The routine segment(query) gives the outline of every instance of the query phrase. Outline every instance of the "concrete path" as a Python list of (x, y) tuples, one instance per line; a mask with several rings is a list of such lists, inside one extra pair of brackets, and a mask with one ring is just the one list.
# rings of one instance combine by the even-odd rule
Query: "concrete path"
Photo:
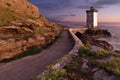
[(26, 57), (23, 58), (15, 61), (10, 62), (4, 65), (0, 66), (0, 80), (31, 80), (31, 77), (34, 76), (35, 76), (44, 71), (46, 66), (50, 65), (52, 63), (56, 60), (60, 58), (66, 54), (72, 49), (73, 45), (74, 42), (70, 36), (69, 32), (67, 31), (63, 31), (63, 36), (64, 34), (63, 38), (57, 40), (53, 45), (48, 48), (44, 50), (39, 54)]

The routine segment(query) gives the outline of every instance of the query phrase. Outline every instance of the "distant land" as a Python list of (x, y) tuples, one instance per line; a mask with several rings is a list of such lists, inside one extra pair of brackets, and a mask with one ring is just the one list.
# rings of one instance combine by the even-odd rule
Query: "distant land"
[[(61, 21), (53, 20), (49, 19), (49, 20), (54, 22), (57, 23), (69, 26), (70, 27), (85, 27), (86, 26), (86, 22), (73, 22)], [(116, 26), (120, 26), (120, 22), (98, 22), (98, 26), (100, 27), (107, 26), (111, 26), (115, 27)]]

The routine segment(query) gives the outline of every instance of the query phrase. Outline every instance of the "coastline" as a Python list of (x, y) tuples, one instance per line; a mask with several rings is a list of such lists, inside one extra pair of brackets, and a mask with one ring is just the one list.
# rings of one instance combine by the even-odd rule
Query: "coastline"
[[(120, 79), (119, 74), (120, 76), (120, 72), (116, 73), (115, 73), (117, 69), (117, 67), (120, 65), (115, 61), (118, 60), (119, 61), (120, 61), (119, 57), (120, 56), (111, 52), (106, 51), (102, 49), (98, 50), (94, 51), (96, 50), (90, 50), (92, 49), (88, 46), (84, 46), (84, 44), (80, 47), (78, 47), (78, 52), (73, 55), (71, 55), (71, 59), (72, 61), (70, 62), (61, 69), (57, 68), (56, 69), (52, 69), (48, 74), (44, 74), (41, 78), (44, 78), (49, 77), (50, 79), (54, 78), (58, 78), (58, 77), (55, 76), (60, 74), (59, 78), (68, 78), (64, 76), (68, 76), (67, 75), (61, 76), (64, 74), (60, 72), (63, 71), (65, 72), (63, 73), (74, 73), (73, 77), (71, 74), (70, 78), (82, 79), (86, 78), (84, 79), (96, 80), (100, 79), (102, 80), (106, 79), (104, 80), (118, 80)], [(75, 35), (75, 30), (76, 31), (80, 31), (84, 32), (85, 29), (81, 28), (79, 29), (75, 28), (70, 30), (74, 33), (73, 35)], [(114, 70), (112, 66), (113, 65), (109, 65), (109, 63), (111, 63), (116, 66), (115, 67)], [(78, 65), (73, 65), (73, 63), (77, 64)], [(57, 74), (54, 74), (52, 73), (57, 72)], [(111, 62), (114, 61), (116, 62), (113, 63)], [(111, 69), (106, 69), (109, 67)], [(52, 76), (48, 77), (50, 76), (48, 75), (54, 75)], [(76, 74), (76, 70), (78, 71)], [(76, 36), (75, 38), (77, 38)], [(119, 65), (115, 65), (117, 64)], [(108, 64), (109, 66), (107, 66)], [(105, 66), (102, 66), (103, 65)], [(78, 76), (75, 76), (76, 75)]]
[(120, 27), (118, 26), (114, 26), (116, 27), (110, 26), (106, 26), (102, 28), (104, 29), (108, 29), (112, 35), (112, 37), (108, 38), (102, 38), (102, 40), (106, 40), (107, 41), (111, 44), (113, 45), (115, 51), (116, 50), (120, 50), (120, 31), (119, 33)]
[(106, 37), (104, 38), (111, 37), (111, 33), (107, 30), (105, 29), (101, 29), (97, 28), (99, 29), (94, 29), (80, 28), (72, 28), (75, 35), (81, 40), (83, 44), (88, 45), (95, 46), (102, 49), (102, 48), (108, 51), (112, 51), (113, 50), (113, 46), (111, 44), (104, 40), (100, 40), (100, 38), (102, 38)]
[[(105, 40), (111, 44), (112, 44), (112, 45), (114, 48), (114, 50), (120, 50), (120, 22), (98, 22), (99, 27), (103, 29), (107, 29), (109, 31), (111, 31), (109, 32), (113, 35), (112, 36), (111, 38), (104, 38), (104, 40)], [(71, 27), (71, 24), (68, 23), (68, 25), (70, 25), (70, 28), (82, 28), (87, 24), (84, 22), (76, 22), (76, 24), (73, 24)]]
[[(111, 37), (100, 37), (99, 39), (95, 39), (99, 41), (104, 41), (103, 44), (105, 46), (107, 46), (106, 43), (108, 44), (108, 48), (111, 47), (113, 48), (111, 50), (107, 50), (105, 49), (107, 51), (111, 54), (114, 55), (120, 56), (120, 47), (119, 43), (117, 49), (115, 44), (114, 46), (111, 41), (110, 43), (110, 39), (111, 40), (115, 43), (116, 43), (118, 42), (114, 42), (114, 38), (113, 33), (110, 33), (112, 32), (108, 29), (107, 28), (108, 31), (111, 35)], [(88, 29), (83, 27), (81, 28), (71, 28), (74, 34), (76, 34), (76, 32), (79, 32), (83, 34), (83, 33)], [(91, 49), (94, 51), (98, 51), (102, 49), (103, 49), (105, 48), (99, 47), (101, 46), (91, 45)], [(105, 29), (101, 28), (104, 30), (107, 30)], [(79, 39), (81, 40), (80, 37)], [(83, 42), (82, 43), (85, 45)], [(105, 41), (105, 45), (104, 43)], [(100, 44), (101, 44), (101, 43), (100, 42)]]
[[(89, 53), (89, 51), (85, 52), (86, 54), (82, 53), (84, 52), (80, 53), (79, 51), (79, 53), (84, 55), (82, 58), (82, 67), (85, 71), (86, 69), (89, 70), (90, 70), (91, 66), (89, 64), (93, 65), (92, 68), (93, 68), (92, 71), (94, 74), (93, 73), (94, 77), (93, 75), (94, 80), (103, 79), (105, 78), (105, 80), (110, 80), (108, 79), (113, 80), (119, 80), (120, 78), (120, 74), (117, 68), (119, 66), (120, 54), (120, 49), (118, 50), (112, 49), (114, 50), (108, 51), (105, 50), (105, 53), (104, 50), (102, 48), (92, 45), (91, 45), (90, 49), (94, 52), (100, 51), (102, 54), (99, 54), (99, 56), (103, 54), (104, 56), (106, 52), (107, 54), (108, 52), (108, 56), (102, 57), (100, 59), (98, 58), (94, 60), (94, 58), (91, 58), (93, 59), (91, 64), (91, 59), (90, 62), (89, 61), (90, 56), (91, 52), (90, 53), (88, 56), (89, 58), (87, 58), (84, 56), (88, 53)], [(82, 33), (87, 29), (82, 29), (81, 27), (81, 30), (77, 29), (75, 29), (75, 32), (73, 29), (74, 33), (79, 30), (79, 31), (83, 31), (80, 33)], [(86, 72), (89, 74), (89, 72), (87, 71)], [(110, 38), (114, 36), (112, 36), (108, 38)], [(113, 67), (112, 65), (114, 65), (114, 69)], [(109, 41), (105, 41), (108, 42), (109, 44)], [(112, 34), (111, 31), (110, 34)], [(101, 38), (98, 39), (101, 40)], [(107, 38), (109, 37), (105, 37)]]

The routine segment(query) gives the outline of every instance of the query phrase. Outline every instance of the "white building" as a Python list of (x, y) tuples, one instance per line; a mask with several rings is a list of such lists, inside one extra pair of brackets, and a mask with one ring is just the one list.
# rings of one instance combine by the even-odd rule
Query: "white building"
[(87, 21), (86, 26), (91, 29), (92, 28), (97, 28), (98, 26), (97, 18), (97, 14), (98, 10), (97, 10), (92, 7), (91, 6), (90, 10), (88, 10), (86, 11), (87, 15), (87, 18), (86, 23)]

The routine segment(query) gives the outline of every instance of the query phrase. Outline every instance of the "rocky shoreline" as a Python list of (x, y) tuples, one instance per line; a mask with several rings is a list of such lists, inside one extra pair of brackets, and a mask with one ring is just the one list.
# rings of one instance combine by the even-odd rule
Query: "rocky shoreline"
[(92, 45), (96, 46), (100, 48), (102, 48), (108, 51), (112, 51), (113, 50), (113, 46), (111, 44), (104, 40), (99, 40), (100, 38), (104, 38), (111, 37), (111, 33), (107, 30), (101, 29), (87, 29), (84, 33), (76, 32), (75, 35), (84, 43), (82, 44), (88, 45)]

